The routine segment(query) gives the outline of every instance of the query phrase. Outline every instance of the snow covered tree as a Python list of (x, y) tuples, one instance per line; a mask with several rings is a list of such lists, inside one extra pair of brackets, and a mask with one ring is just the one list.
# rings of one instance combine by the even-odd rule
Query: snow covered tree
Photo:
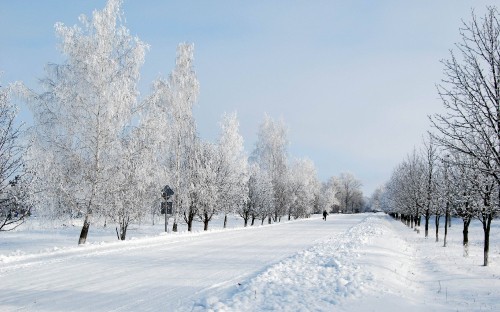
[(405, 197), (406, 193), (399, 191), (403, 185), (401, 182), (403, 181), (402, 167), (400, 163), (393, 171), (390, 178), (385, 185), (385, 199), (386, 199), (384, 207), (385, 212), (398, 218), (402, 218), (407, 202)]
[(492, 219), (498, 214), (500, 202), (500, 186), (494, 176), (484, 171), (477, 170), (476, 180), (473, 180), (475, 190), (478, 196), (476, 200), (477, 208), (475, 215), (476, 217), (482, 224), (484, 236), (484, 247), (483, 252), (484, 266), (488, 266), (489, 242), (489, 238)]
[(448, 168), (444, 164), (442, 157), (438, 158), (438, 159), (435, 177), (436, 192), (435, 196), (435, 200), (433, 212), (435, 220), (435, 241), (438, 242), (439, 240), (439, 230), (441, 217), (446, 214), (446, 203), (451, 199), (449, 198), (450, 194), (447, 190), (447, 184), (449, 180), (447, 176), (448, 174)]
[(407, 194), (407, 200), (409, 200), (407, 207), (409, 214), (410, 222), (410, 226), (418, 232), (420, 229), (421, 217), (424, 211), (425, 204), (426, 178), (425, 164), (422, 155), (415, 150), (407, 156), (407, 160), (402, 163), (402, 165), (404, 176), (404, 181)]
[[(464, 22), (460, 32), (462, 41), (456, 45), (460, 58), (452, 50), (450, 59), (443, 61), (445, 78), (438, 88), (445, 110), (445, 114), (436, 114), (432, 120), (434, 128), (440, 133), (434, 137), (438, 144), (450, 151), (454, 151), (468, 155), (476, 160), (476, 170), (483, 172), (491, 176), (497, 184), (494, 190), (500, 190), (500, 144), (500, 76), (499, 72), (500, 56), (500, 26), (499, 13), (497, 7), (488, 7), (484, 17), (478, 18), (473, 12), (471, 23)], [(484, 213), (481, 217), (483, 223), (484, 239), (484, 265), (488, 266), (489, 236), (492, 221), (500, 210), (497, 205), (488, 204), (484, 208)]]
[(257, 143), (252, 155), (252, 160), (258, 164), (262, 170), (267, 171), (272, 181), (274, 197), (274, 210), (271, 218), (276, 222), (286, 213), (288, 203), (287, 192), (287, 179), (288, 175), (287, 156), (288, 141), (287, 136), (287, 129), (283, 121), (275, 121), (266, 114), (264, 120), (259, 128), (258, 133)]
[(30, 195), (31, 191), (30, 177), (27, 173), (23, 158), (26, 148), (21, 142), (23, 131), (21, 127), (15, 124), (15, 120), (17, 113), (17, 109), (10, 99), (11, 92), (10, 87), (6, 88), (0, 87), (0, 231), (6, 231), (14, 229), (25, 221), (31, 212), (32, 204)]
[(463, 154), (457, 153), (450, 153), (450, 163), (451, 165), (449, 169), (449, 190), (452, 207), (452, 214), (461, 218), (463, 222), (463, 239), (464, 255), (468, 255), (469, 238), (468, 240), (469, 225), (474, 217), (475, 217), (480, 205), (478, 191), (476, 187), (478, 179), (478, 172), (473, 170), (473, 165), (469, 163), (472, 159)]
[(199, 148), (196, 154), (197, 164), (196, 162), (195, 173), (196, 177), (193, 181), (193, 192), (196, 197), (197, 215), (204, 225), (204, 231), (208, 230), (208, 225), (214, 215), (218, 213), (220, 208), (219, 204), (220, 190), (216, 182), (217, 180), (218, 159), (217, 148), (214, 144), (203, 142), (199, 144)]
[(339, 202), (336, 196), (337, 192), (337, 183), (335, 177), (331, 177), (327, 182), (322, 183), (320, 195), (320, 206), (321, 208), (319, 212), (322, 212), (323, 210), (327, 210), (327, 212), (334, 212), (334, 207), (339, 206)]
[(196, 126), (193, 114), (193, 107), (196, 102), (199, 91), (199, 83), (193, 68), (194, 48), (193, 44), (181, 43), (177, 49), (176, 66), (167, 80), (161, 78), (155, 82), (153, 88), (153, 93), (147, 101), (149, 110), (145, 118), (157, 124), (151, 126), (151, 131), (156, 138), (156, 145), (161, 152), (159, 157), (164, 159), (163, 163), (167, 163), (167, 171), (163, 165), (162, 170), (170, 172), (163, 178), (168, 178), (173, 191), (175, 192), (173, 202), (174, 214), (173, 231), (177, 231), (177, 225), (180, 217), (192, 207), (190, 203), (190, 179), (194, 176), (191, 172), (193, 168), (194, 149), (197, 141)]
[(409, 227), (414, 228), (418, 233), (420, 224), (420, 218), (425, 204), (426, 192), (425, 184), (426, 180), (426, 174), (424, 163), (422, 157), (415, 151), (408, 155), (407, 159), (399, 164), (394, 171), (389, 181), (386, 185), (386, 191), (390, 208), (389, 212), (399, 214), (402, 219)]
[[(125, 129), (131, 122), (137, 102), (137, 82), (147, 46), (136, 37), (131, 36), (123, 23), (120, 0), (110, 0), (102, 11), (94, 11), (91, 20), (82, 14), (80, 18), (81, 26), (68, 27), (60, 23), (55, 24), (56, 31), (61, 40), (60, 48), (66, 59), (63, 64), (47, 64), (47, 77), (41, 80), (45, 91), (39, 94), (31, 94), (36, 146), (40, 159), (49, 161), (50, 172), (46, 172), (47, 176), (38, 177), (46, 181), (44, 191), (50, 192), (42, 198), (46, 201), (56, 201), (64, 199), (62, 204), (81, 211), (85, 217), (79, 241), (79, 245), (85, 243), (93, 214), (103, 213), (108, 202), (108, 197), (115, 187), (114, 170), (116, 164), (122, 156), (119, 152), (121, 141), (125, 134)], [(58, 203), (46, 203), (51, 206)]]
[(425, 237), (428, 237), (429, 229), (429, 222), (432, 212), (433, 208), (436, 204), (436, 196), (437, 192), (436, 187), (437, 187), (436, 176), (437, 149), (436, 145), (432, 142), (432, 137), (430, 137), (428, 142), (424, 142), (423, 154), (423, 168), (425, 176), (425, 187), (424, 185), (426, 195), (424, 199), (425, 201), (423, 205), (424, 212), (425, 228)]
[(344, 213), (351, 212), (351, 213), (358, 212), (361, 208), (363, 200), (363, 195), (361, 189), (361, 182), (351, 173), (341, 173), (336, 182), (337, 182), (336, 189), (337, 191), (336, 196), (339, 201), (340, 208)]
[(385, 191), (385, 186), (380, 186), (375, 189), (375, 190), (371, 196), (369, 202), (370, 209), (374, 212), (382, 211), (383, 203), (383, 198)]
[(155, 167), (153, 151), (144, 131), (140, 128), (134, 128), (128, 136), (122, 139), (120, 149), (120, 157), (115, 164), (114, 175), (114, 189), (112, 193), (108, 194), (108, 202), (105, 208), (105, 214), (107, 218), (117, 223), (117, 235), (120, 240), (125, 240), (128, 226), (130, 222), (142, 220), (151, 207), (157, 202), (158, 194), (158, 186), (154, 177)]
[(247, 204), (248, 196), (248, 165), (247, 158), (244, 152), (243, 139), (239, 132), (239, 123), (236, 113), (231, 114), (224, 114), (220, 124), (221, 128), (221, 132), (217, 147), (218, 157), (216, 172), (217, 172), (216, 182), (218, 190), (218, 205), (220, 205), (220, 209), (224, 214), (224, 228), (226, 227), (227, 221), (227, 214), (235, 212)]
[(317, 176), (316, 170), (313, 162), (308, 159), (297, 159), (291, 164), (289, 172), (289, 179), (288, 183), (290, 203), (288, 214), (288, 221), (292, 216), (296, 219), (300, 217), (309, 217), (313, 210), (317, 192), (318, 194), (320, 185)]
[(254, 225), (255, 219), (260, 219), (263, 224), (264, 219), (272, 214), (274, 210), (274, 196), (271, 177), (269, 175), (267, 171), (263, 170), (256, 164), (252, 164), (249, 166), (248, 195), (248, 200), (247, 205), (240, 208), (238, 212), (244, 220), (244, 225), (246, 226), (250, 217), (251, 217), (251, 225)]
[[(451, 214), (451, 209), (452, 195), (450, 187), (451, 185), (450, 173), (451, 165), (449, 157), (449, 154), (445, 154), (441, 160), (443, 164), (443, 177), (441, 185), (441, 195), (440, 197), (444, 205), (445, 222), (444, 227), (444, 232), (445, 230), (443, 241), (443, 247), (447, 246), (448, 223), (450, 222)], [(439, 225), (438, 221), (436, 224)]]

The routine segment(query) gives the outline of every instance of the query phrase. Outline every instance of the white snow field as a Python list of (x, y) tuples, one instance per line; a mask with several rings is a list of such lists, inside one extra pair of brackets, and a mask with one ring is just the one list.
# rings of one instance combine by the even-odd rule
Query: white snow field
[(356, 215), (330, 215), (326, 222), (319, 217), (264, 226), (189, 233), (151, 234), (160, 227), (151, 227), (151, 231), (131, 231), (136, 238), (122, 242), (112, 241), (112, 230), (94, 229), (89, 235), (89, 243), (81, 247), (71, 246), (77, 242), (77, 228), (37, 230), (26, 226), (14, 232), (0, 233), (0, 311), (402, 311), (500, 311), (500, 233), (498, 223), (492, 225), (489, 267), (482, 267), (482, 230), (478, 222), (471, 224), (469, 257), (463, 257), (461, 242), (461, 225), (456, 219), (450, 230), (447, 248), (442, 247), (442, 242), (435, 242), (433, 228), (429, 239), (383, 214), (360, 214)]

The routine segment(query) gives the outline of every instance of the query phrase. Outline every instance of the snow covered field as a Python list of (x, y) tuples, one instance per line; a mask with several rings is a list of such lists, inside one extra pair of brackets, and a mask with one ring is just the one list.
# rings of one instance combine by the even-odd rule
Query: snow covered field
[(91, 228), (88, 245), (75, 247), (79, 228), (71, 227), (44, 230), (28, 225), (19, 231), (0, 234), (0, 311), (254, 311), (267, 310), (290, 311), (458, 311), (500, 311), (500, 228), (496, 221), (492, 224), (490, 266), (482, 267), (482, 230), (479, 223), (471, 224), (469, 257), (464, 258), (461, 243), (461, 225), (457, 219), (450, 229), (447, 247), (414, 231), (382, 214), (361, 214), (357, 215), (330, 215), (325, 223), (320, 217), (259, 227), (241, 228), (241, 220), (231, 219), (228, 230), (221, 230), (215, 223), (210, 232), (160, 234), (162, 225), (134, 227), (129, 234), (132, 239), (122, 242), (117, 242), (112, 229)]

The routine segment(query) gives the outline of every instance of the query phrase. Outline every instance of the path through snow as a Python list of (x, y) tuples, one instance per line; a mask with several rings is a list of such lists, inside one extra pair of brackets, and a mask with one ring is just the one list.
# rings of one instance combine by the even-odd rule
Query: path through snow
[[(432, 238), (428, 239), (383, 214), (359, 214), (355, 215), (331, 215), (326, 222), (319, 217), (267, 226), (214, 231), (210, 232), (161, 235), (122, 242), (92, 244), (81, 247), (45, 249), (39, 253), (11, 252), (0, 256), (0, 311), (270, 311), (500, 311), (499, 227), (496, 223), (492, 229), (490, 267), (481, 266), (481, 229), (477, 222), (471, 225), (469, 257), (463, 258), (459, 222), (451, 228), (446, 249)], [(30, 234), (15, 233), (20, 246), (25, 246)], [(16, 241), (11, 241), (4, 244), (17, 250)]]
[(34, 311), (158, 311), (191, 310), (194, 304), (208, 292), (213, 293), (224, 292), (276, 263), (312, 246), (330, 236), (337, 236), (358, 222), (362, 216), (345, 216), (330, 218), (325, 223), (320, 217), (259, 227), (244, 228), (189, 235), (166, 235), (117, 243), (70, 248), (37, 254), (24, 254), (4, 257), (0, 265), (0, 311)]

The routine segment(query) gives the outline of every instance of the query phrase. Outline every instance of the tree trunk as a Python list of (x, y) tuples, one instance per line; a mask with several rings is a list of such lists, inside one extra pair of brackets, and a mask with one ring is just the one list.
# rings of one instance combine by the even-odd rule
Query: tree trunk
[(121, 225), (120, 226), (120, 230), (118, 233), (118, 227), (116, 227), (116, 230), (118, 239), (124, 241), (126, 238), (126, 234), (127, 226)]
[(126, 236), (126, 234), (130, 220), (130, 217), (127, 217), (127, 218), (123, 220), (123, 222), (121, 226), (121, 240), (125, 240)]
[(225, 229), (227, 225), (227, 214), (225, 214), (224, 221), (223, 229), (224, 228)]
[(248, 221), (248, 217), (245, 217), (244, 220), (244, 227), (247, 227)]
[(427, 239), (428, 235), (429, 227), (430, 211), (428, 210), (426, 210), (425, 219), (425, 236)]
[(210, 220), (206, 219), (202, 222), (204, 222), (204, 231), (207, 231), (208, 229), (208, 225), (209, 221)]
[(257, 216), (253, 215), (251, 217), (251, 226), (255, 225), (254, 224), (254, 220), (255, 222), (256, 217)]
[(463, 231), (463, 242), (464, 252), (464, 256), (468, 256), (468, 245), (469, 247), (468, 241), (469, 243), (468, 234), (468, 229), (472, 218), (468, 217), (464, 219), (463, 220), (464, 224)]
[(210, 220), (206, 211), (204, 214), (203, 222), (204, 224), (204, 231), (207, 231), (208, 229), (208, 224)]
[(196, 214), (195, 211), (196, 211), (194, 206), (190, 205), (189, 211), (187, 212), (187, 216), (185, 211), (183, 216), (186, 223), (188, 227), (188, 232), (191, 232), (192, 230), (192, 225)]
[(85, 217), (84, 223), (80, 235), (78, 244), (85, 244), (89, 229), (90, 225), (90, 217), (88, 213)]
[(440, 241), (439, 240), (439, 227), (440, 215), (436, 215), (435, 218), (435, 226), (436, 242)]
[(445, 215), (445, 224), (444, 231), (445, 229), (444, 238), (444, 242), (443, 247), (445, 247), (447, 246), (447, 242), (448, 226), (449, 214), (448, 207)]
[(484, 240), (484, 266), (488, 266), (489, 245), (490, 231), (491, 223), (492, 219), (492, 215), (491, 213), (487, 213), (485, 218), (483, 218), (483, 222)]
[(172, 229), (173, 232), (177, 232), (177, 223), (178, 222), (174, 221)]

